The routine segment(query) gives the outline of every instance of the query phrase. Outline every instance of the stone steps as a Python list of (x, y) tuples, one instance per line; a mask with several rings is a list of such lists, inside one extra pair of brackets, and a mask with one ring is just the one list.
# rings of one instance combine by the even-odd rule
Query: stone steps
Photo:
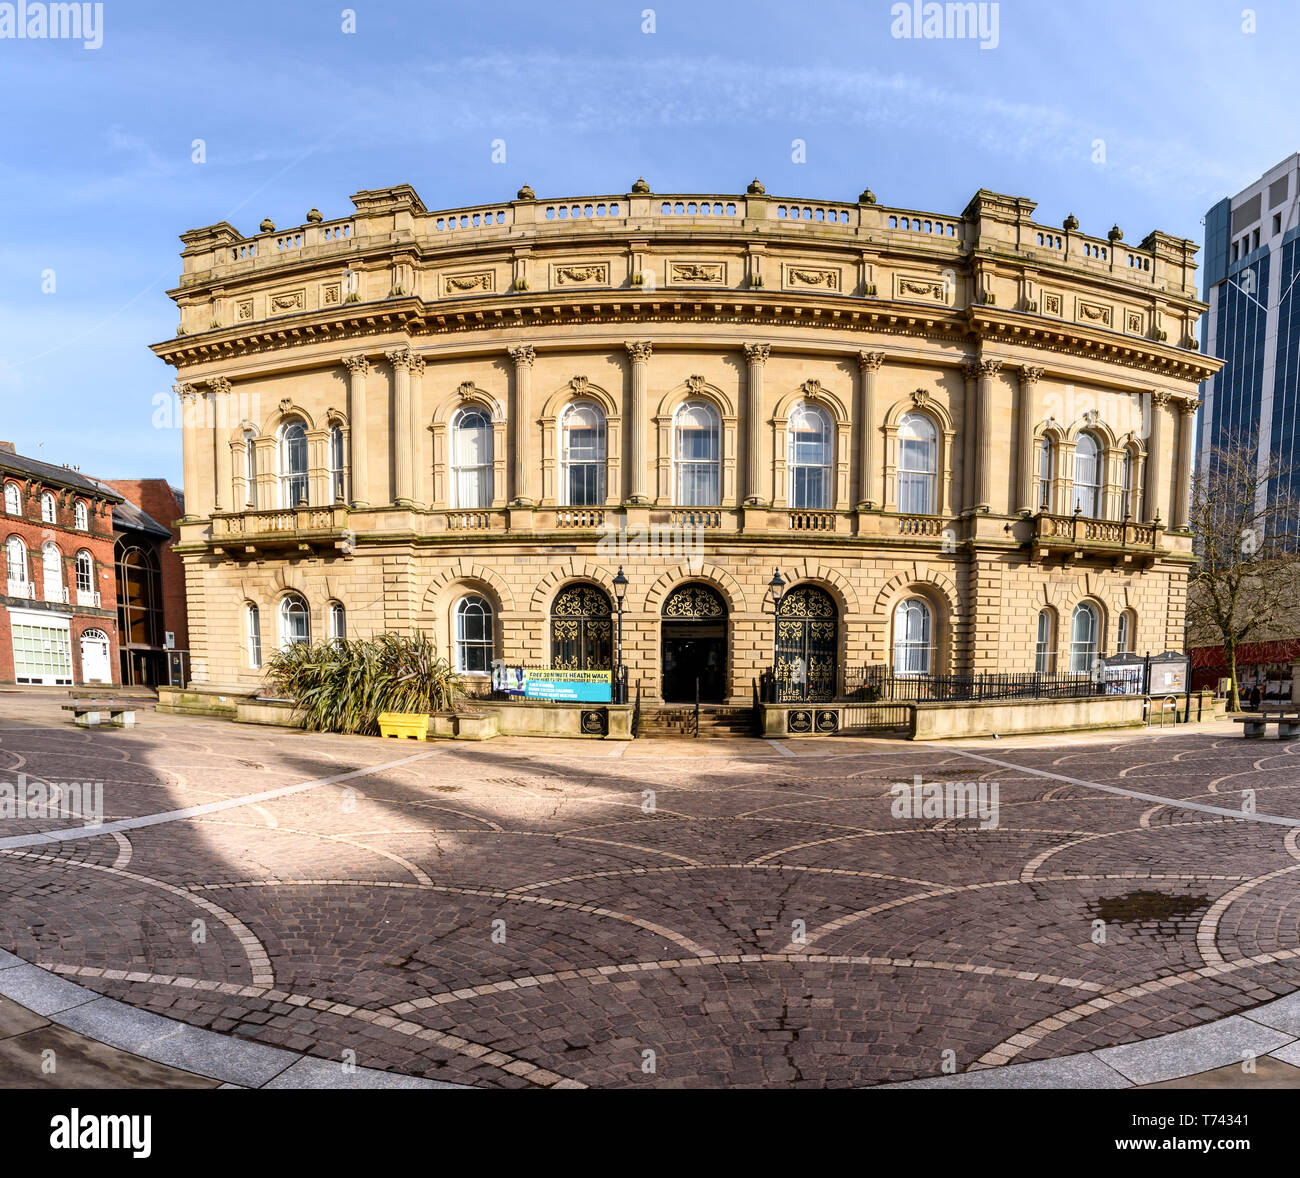
[[(693, 705), (641, 705), (636, 737), (695, 736), (695, 710)], [(736, 707), (725, 705), (701, 705), (699, 717), (699, 738), (719, 737), (752, 736), (757, 732), (754, 711), (751, 707)]]

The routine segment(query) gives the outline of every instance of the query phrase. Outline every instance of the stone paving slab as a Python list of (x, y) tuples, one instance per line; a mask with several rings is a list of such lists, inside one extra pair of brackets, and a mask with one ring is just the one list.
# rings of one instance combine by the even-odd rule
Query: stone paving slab
[[(1291, 900), (1300, 877), (1300, 788), (1285, 741), (1264, 749), (1218, 727), (918, 745), (873, 740), (587, 743), (505, 739), (470, 746), (447, 741), (398, 758), (384, 741), (248, 728), (188, 717), (146, 714), (133, 732), (73, 732), (46, 699), (16, 693), (0, 728), (0, 762), (52, 781), (103, 779), (109, 824), (94, 832), (50, 822), (0, 822), (0, 943), (0, 983), (86, 1023), (86, 1032), (237, 1085), (324, 1081), (351, 1050), (363, 1083), (448, 1083), (492, 1087), (872, 1086), (919, 1080), (940, 1086), (1113, 1084), (1119, 1074), (1099, 1053), (1118, 1050), (1126, 1084), (1236, 1060), (1238, 1051), (1294, 1047), (1300, 944)], [(996, 786), (1002, 802), (996, 830), (959, 815), (894, 816), (891, 786), (914, 779)], [(1225, 1059), (1181, 1036), (1213, 1025), (1202, 1042), (1237, 1049)], [(1258, 799), (1254, 815), (1239, 810), (1245, 789)], [(959, 1075), (939, 1074), (953, 1052)]]
[(1211, 1024), (1168, 1035), (1157, 1041), (1122, 1045), (1096, 1051), (1096, 1057), (1137, 1084), (1148, 1084), (1185, 1076), (1232, 1064), (1241, 1065), (1244, 1053), (1261, 1057), (1286, 1044), (1292, 1037), (1283, 1032), (1234, 1016)]

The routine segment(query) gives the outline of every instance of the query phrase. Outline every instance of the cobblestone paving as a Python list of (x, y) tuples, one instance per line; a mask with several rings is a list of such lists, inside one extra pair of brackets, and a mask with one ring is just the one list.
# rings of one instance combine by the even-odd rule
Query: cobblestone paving
[[(1035, 1060), (1137, 1040), (1217, 1019), (1300, 988), (1300, 743), (1246, 742), (1226, 725), (1175, 734), (973, 742), (961, 749), (842, 739), (784, 745), (760, 741), (402, 743), (277, 731), (143, 712), (136, 731), (85, 732), (65, 723), (54, 698), (0, 694), (0, 781), (103, 781), (105, 829), (56, 815), (0, 817), (0, 946), (106, 995), (192, 1024), (335, 1060), (351, 1049), (360, 1065), (491, 1087), (857, 1086), (938, 1075), (951, 1051), (960, 1070)], [(895, 818), (891, 784), (923, 780), (997, 783), (1001, 818), (993, 830), (968, 817)], [(11, 838), (73, 828), (78, 835), (50, 842)]]

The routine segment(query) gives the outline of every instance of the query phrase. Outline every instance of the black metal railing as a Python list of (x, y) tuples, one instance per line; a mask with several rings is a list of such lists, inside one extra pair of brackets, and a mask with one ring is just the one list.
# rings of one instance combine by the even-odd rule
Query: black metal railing
[[(989, 700), (1090, 697), (1105, 694), (1124, 694), (1129, 684), (1102, 681), (1090, 672), (1066, 673), (987, 673), (936, 675), (899, 675), (880, 665), (845, 668), (843, 699), (852, 701), (871, 702), (981, 701)], [(1141, 693), (1140, 679), (1132, 687), (1133, 693)]]

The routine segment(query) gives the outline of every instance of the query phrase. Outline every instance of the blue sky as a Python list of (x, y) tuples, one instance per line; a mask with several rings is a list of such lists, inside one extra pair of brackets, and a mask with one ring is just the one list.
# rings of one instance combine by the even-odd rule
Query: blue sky
[[(1117, 221), (1133, 243), (1154, 227), (1201, 241), (1204, 210), (1294, 151), (1300, 8), (1292, 1), (1255, 4), (1256, 32), (1242, 32), (1244, 3), (1001, 0), (997, 42), (893, 38), (891, 2), (732, 3), (680, 0), (455, 3), (370, 0), (202, 4), (106, 0), (100, 49), (66, 41), (0, 40), (0, 162), (0, 435), (26, 453), (102, 476), (180, 476), (179, 434), (151, 427), (153, 397), (171, 388), (173, 374), (146, 346), (170, 336), (178, 319), (165, 291), (178, 280), (179, 232), (225, 219), (250, 234), (265, 215), (287, 228), (315, 204), (327, 218), (349, 213), (351, 192), (409, 181), (432, 209), (503, 200), (526, 181), (543, 197), (620, 193), (641, 173), (659, 192), (737, 192), (756, 174), (773, 194), (853, 200), (868, 185), (883, 204), (956, 214), (980, 186), (1037, 200), (1039, 220), (1055, 224), (1073, 211), (1085, 232), (1102, 234)], [(491, 162), (494, 139), (506, 140), (506, 163)], [(205, 140), (206, 163), (192, 162), (193, 140)], [(792, 161), (793, 139), (806, 141), (806, 162)], [(342, 32), (344, 7), (355, 11), (355, 33)], [(642, 32), (645, 9), (653, 8), (655, 32)], [(1105, 163), (1095, 162), (1095, 140), (1105, 141)]]

